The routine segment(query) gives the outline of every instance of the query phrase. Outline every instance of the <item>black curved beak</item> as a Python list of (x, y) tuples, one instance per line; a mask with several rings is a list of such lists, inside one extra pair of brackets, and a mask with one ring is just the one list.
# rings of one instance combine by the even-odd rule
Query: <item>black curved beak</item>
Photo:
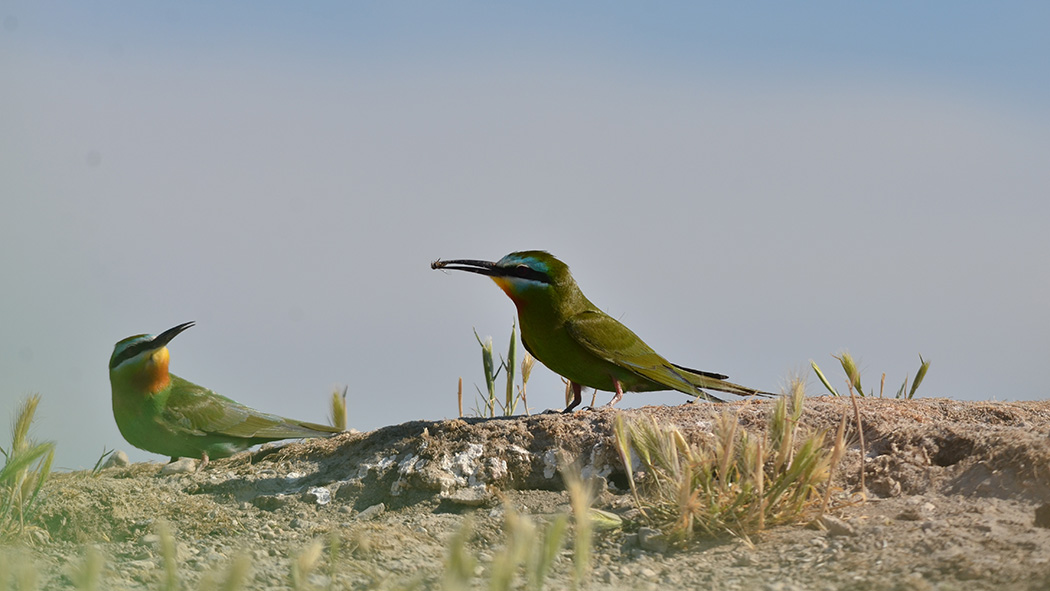
[(487, 261), (462, 259), (458, 260), (447, 260), (443, 261), (439, 259), (431, 263), (431, 269), (445, 269), (466, 271), (489, 276), (500, 276), (504, 274), (502, 270), (496, 266), (496, 263)]
[(165, 346), (180, 333), (196, 324), (193, 320), (176, 326), (165, 331), (154, 337), (150, 343), (152, 348), (159, 348)]

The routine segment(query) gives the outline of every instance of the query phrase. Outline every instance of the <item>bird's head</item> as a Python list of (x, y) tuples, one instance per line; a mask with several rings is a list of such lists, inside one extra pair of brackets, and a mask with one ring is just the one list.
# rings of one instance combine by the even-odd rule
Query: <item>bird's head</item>
[(126, 382), (151, 394), (155, 393), (167, 386), (170, 380), (168, 369), (170, 355), (166, 346), (173, 338), (183, 331), (193, 326), (195, 322), (187, 322), (176, 326), (157, 335), (137, 335), (126, 338), (115, 344), (109, 365), (111, 382)]
[(459, 260), (439, 260), (432, 263), (432, 269), (444, 269), (461, 270), (489, 276), (518, 306), (541, 297), (551, 297), (564, 287), (575, 285), (567, 265), (546, 251), (531, 250), (511, 253), (496, 262), (463, 259)]

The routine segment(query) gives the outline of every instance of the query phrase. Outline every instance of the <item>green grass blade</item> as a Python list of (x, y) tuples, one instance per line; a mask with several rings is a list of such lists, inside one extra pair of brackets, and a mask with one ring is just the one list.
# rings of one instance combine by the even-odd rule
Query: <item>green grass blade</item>
[(492, 338), (488, 337), (483, 341), (475, 330), (474, 333), (477, 340), (482, 349), (482, 358), (485, 381), (488, 393), (487, 410), (490, 417), (495, 415), (496, 400), (495, 397), (495, 370)]
[(908, 399), (912, 399), (914, 396), (919, 386), (922, 382), (930, 366), (930, 362), (923, 359), (920, 353), (920, 367), (915, 377), (908, 395)]
[(52, 445), (50, 449), (35, 472), (34, 476), (36, 481), (33, 491), (25, 505), (25, 509), (24, 513), (26, 517), (30, 517), (36, 505), (36, 500), (42, 487), (49, 477), (54, 457), (54, 446)]
[(19, 454), (9, 458), (5, 464), (0, 470), (0, 485), (5, 486), (9, 486), (19, 479), (19, 475), (30, 467), (34, 463), (50, 452), (54, 450), (55, 444), (52, 442), (44, 442), (31, 447)]
[(341, 431), (345, 431), (347, 426), (347, 399), (348, 385), (343, 388), (341, 393), (337, 390), (333, 391), (330, 406), (331, 413), (329, 418), (331, 425)]
[(104, 449), (101, 455), (96, 462), (91, 471), (91, 476), (96, 477), (101, 473), (103, 465), (107, 458), (113, 454), (116, 450), (107, 450), (104, 446)]
[(517, 335), (516, 322), (513, 322), (508, 351), (508, 356), (505, 364), (506, 372), (506, 396), (505, 412), (508, 416), (513, 415), (516, 406), (515, 383), (515, 374), (517, 367)]
[(836, 389), (832, 386), (819, 367), (815, 361), (811, 360), (811, 366), (815, 372), (821, 382), (825, 387), (832, 395), (837, 397), (840, 396)]
[(906, 374), (904, 381), (898, 390), (895, 396), (896, 399), (900, 399), (903, 398), (908, 385), (909, 378)]

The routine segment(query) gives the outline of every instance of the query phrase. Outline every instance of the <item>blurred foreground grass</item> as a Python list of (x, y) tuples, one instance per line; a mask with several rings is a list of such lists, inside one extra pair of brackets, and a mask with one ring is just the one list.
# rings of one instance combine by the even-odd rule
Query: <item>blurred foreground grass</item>
[(0, 542), (23, 536), (36, 527), (30, 524), (38, 504), (40, 492), (49, 475), (54, 456), (55, 443), (51, 442), (36, 443), (30, 437), (30, 428), (41, 396), (33, 393), (23, 401), (16, 414), (12, 431), (12, 441), (8, 449), (0, 449), (6, 461), (0, 471)]

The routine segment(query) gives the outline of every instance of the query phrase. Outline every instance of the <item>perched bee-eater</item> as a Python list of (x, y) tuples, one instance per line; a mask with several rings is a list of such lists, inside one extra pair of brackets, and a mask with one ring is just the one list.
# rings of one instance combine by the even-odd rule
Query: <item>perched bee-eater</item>
[(575, 397), (564, 411), (569, 412), (580, 404), (583, 386), (616, 393), (609, 406), (618, 402), (625, 391), (643, 392), (673, 389), (712, 401), (723, 402), (702, 389), (716, 390), (744, 396), (752, 395), (773, 396), (767, 393), (725, 381), (729, 376), (691, 369), (671, 363), (657, 353), (628, 328), (599, 309), (584, 296), (572, 276), (567, 265), (547, 252), (534, 250), (510, 253), (496, 263), (477, 260), (437, 260), (430, 266), (434, 269), (462, 270), (489, 276), (513, 301), (517, 309), (522, 342), (529, 353), (553, 371), (569, 380)]
[(168, 343), (181, 332), (193, 326), (195, 322), (187, 322), (167, 330), (158, 335), (135, 335), (116, 342), (109, 364), (114, 418), (123, 437), (134, 446), (151, 452), (170, 456), (173, 461), (179, 457), (201, 457), (200, 470), (205, 466), (210, 458), (222, 458), (261, 443), (285, 439), (328, 436), (340, 430), (333, 427), (294, 420), (257, 411), (169, 373), (169, 358)]

